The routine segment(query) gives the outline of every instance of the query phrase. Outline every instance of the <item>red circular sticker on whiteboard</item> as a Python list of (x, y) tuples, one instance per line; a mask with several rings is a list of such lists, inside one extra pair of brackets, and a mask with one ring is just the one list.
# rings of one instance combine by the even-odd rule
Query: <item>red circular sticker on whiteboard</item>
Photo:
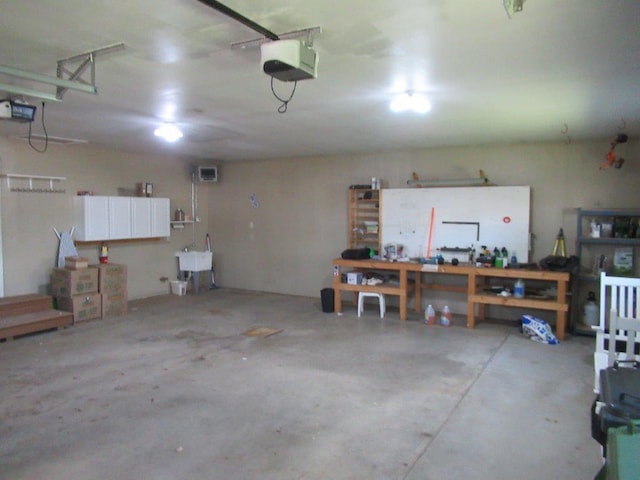
[(511, 221), (511, 217), (507, 216), (503, 217), (503, 222), (506, 223), (510, 223)]

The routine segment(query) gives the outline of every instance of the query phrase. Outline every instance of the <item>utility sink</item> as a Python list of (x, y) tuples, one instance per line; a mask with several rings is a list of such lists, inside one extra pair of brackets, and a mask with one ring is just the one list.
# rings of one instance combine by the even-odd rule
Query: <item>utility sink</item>
[(179, 251), (174, 254), (179, 260), (179, 269), (182, 271), (189, 271), (194, 272), (211, 270), (212, 264), (212, 252), (204, 251), (187, 251), (189, 252)]

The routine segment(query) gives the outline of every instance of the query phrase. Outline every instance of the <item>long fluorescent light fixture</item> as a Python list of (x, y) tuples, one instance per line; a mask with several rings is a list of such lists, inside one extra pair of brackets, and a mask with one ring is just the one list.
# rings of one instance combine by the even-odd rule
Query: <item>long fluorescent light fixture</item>
[(28, 141), (47, 142), (50, 144), (64, 145), (89, 144), (88, 140), (54, 136), (34, 133), (30, 135), (25, 135), (15, 136), (9, 137)]

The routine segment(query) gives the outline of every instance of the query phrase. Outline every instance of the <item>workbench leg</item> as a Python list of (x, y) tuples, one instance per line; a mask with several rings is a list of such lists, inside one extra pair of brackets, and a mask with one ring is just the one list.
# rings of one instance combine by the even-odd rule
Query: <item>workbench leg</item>
[(334, 310), (337, 314), (342, 313), (342, 297), (341, 299), (342, 291), (338, 288), (334, 288)]
[(475, 326), (475, 310), (474, 303), (470, 301), (468, 301), (467, 310), (467, 328), (471, 328), (472, 330)]
[(418, 314), (422, 312), (421, 299), (422, 301), (422, 285), (421, 287), (422, 273), (420, 272), (415, 272), (415, 276), (414, 280), (415, 286), (415, 294), (414, 292), (415, 300), (414, 299), (415, 306), (415, 310)]
[(341, 287), (340, 289), (341, 283), (341, 279), (340, 266), (334, 264), (334, 279), (333, 283), (334, 293), (334, 312), (338, 314), (342, 313), (342, 308)]
[[(564, 310), (557, 310), (556, 327), (556, 336), (558, 340), (563, 341), (566, 327), (567, 317), (567, 312)], [(559, 303), (566, 304), (567, 286), (567, 282), (557, 281), (557, 294), (558, 296), (556, 301)]]
[(399, 298), (400, 308), (400, 319), (405, 322), (407, 318), (407, 270), (403, 269), (400, 272), (400, 294)]
[(566, 312), (562, 311), (557, 311), (556, 322), (556, 336), (559, 341), (564, 341), (564, 335), (566, 327), (566, 320), (567, 316)]
[(476, 278), (475, 274), (469, 274), (467, 278), (467, 328), (473, 329), (475, 326), (475, 304), (471, 300), (472, 296), (476, 294)]

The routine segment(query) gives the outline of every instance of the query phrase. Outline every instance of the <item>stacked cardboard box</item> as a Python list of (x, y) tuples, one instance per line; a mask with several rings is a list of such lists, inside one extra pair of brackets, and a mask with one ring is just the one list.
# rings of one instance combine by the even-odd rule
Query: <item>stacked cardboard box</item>
[(128, 309), (127, 270), (126, 265), (106, 263), (92, 266), (98, 270), (98, 291), (101, 295), (102, 299), (102, 318), (107, 318), (127, 315)]
[(52, 294), (55, 298), (59, 309), (73, 313), (74, 322), (93, 319), (101, 317), (101, 297), (98, 291), (98, 270), (87, 266), (88, 262), (82, 257), (68, 257), (65, 262), (65, 268), (54, 268), (51, 277), (51, 284)]

